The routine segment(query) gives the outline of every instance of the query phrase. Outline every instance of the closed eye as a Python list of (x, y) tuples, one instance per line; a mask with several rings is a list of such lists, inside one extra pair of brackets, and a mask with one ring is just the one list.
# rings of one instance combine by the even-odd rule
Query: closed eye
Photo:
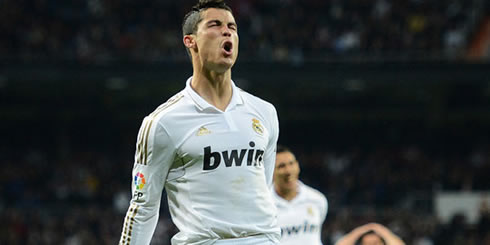
[(230, 23), (229, 25), (228, 23), (228, 28), (232, 30), (235, 30), (236, 32), (237, 28), (236, 24), (232, 23)]
[(213, 20), (208, 22), (208, 27), (222, 26), (220, 25), (222, 24), (221, 21), (217, 20)]

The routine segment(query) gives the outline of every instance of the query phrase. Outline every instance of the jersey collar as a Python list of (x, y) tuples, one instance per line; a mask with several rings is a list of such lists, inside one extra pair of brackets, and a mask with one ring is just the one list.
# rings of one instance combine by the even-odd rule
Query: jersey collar
[[(283, 198), (277, 194), (277, 193), (274, 188), (273, 190), (273, 195), (275, 195), (277, 200), (279, 200), (279, 202), (286, 206), (294, 204), (298, 202), (299, 202), (305, 198), (304, 184), (299, 180), (297, 182), (297, 194), (292, 200), (288, 201)], [(275, 187), (271, 187), (273, 188)]]
[[(198, 94), (191, 86), (192, 76), (191, 77), (187, 79), (186, 84), (185, 90), (189, 95), (192, 99), (197, 107), (202, 111), (207, 110), (213, 110), (219, 112), (223, 112), (214, 106), (209, 103)], [(240, 94), (240, 89), (234, 84), (233, 80), (231, 80), (232, 92), (232, 97), (225, 111), (228, 111), (233, 109), (238, 105), (239, 105), (243, 104), (243, 100)]]

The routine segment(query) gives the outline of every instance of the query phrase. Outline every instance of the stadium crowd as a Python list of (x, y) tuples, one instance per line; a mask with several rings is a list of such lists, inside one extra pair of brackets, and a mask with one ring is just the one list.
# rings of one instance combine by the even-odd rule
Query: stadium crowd
[[(442, 1), (424, 0), (405, 0), (399, 1), (377, 0), (301, 0), (262, 1), (254, 0), (230, 0), (239, 24), (241, 60), (302, 62), (306, 60), (335, 60), (344, 58), (363, 59), (410, 59), (461, 58), (469, 44), (484, 10), (483, 1), (446, 0)], [(64, 1), (60, 0), (9, 0), (0, 2), (0, 57), (5, 59), (36, 60), (75, 60), (88, 63), (99, 63), (121, 60), (145, 62), (166, 61), (178, 61), (187, 59), (181, 39), (181, 19), (195, 1), (143, 0), (139, 1), (85, 0)]]
[[(456, 214), (448, 224), (439, 220), (433, 209), (433, 195), (439, 191), (490, 191), (490, 146), (486, 143), (467, 146), (466, 151), (438, 150), (421, 145), (389, 145), (351, 146), (340, 149), (317, 145), (313, 151), (308, 145), (294, 149), (302, 166), (301, 180), (325, 193), (329, 201), (329, 209), (323, 232), (324, 245), (330, 245), (356, 226), (373, 221), (384, 224), (402, 237), (407, 244), (422, 245), (449, 244), (481, 245), (490, 244), (490, 203), (482, 203), (478, 222), (470, 225), (464, 215)], [(428, 0), (235, 0), (229, 1), (235, 10), (240, 36), (240, 59), (249, 61), (284, 62), (302, 62), (306, 60), (355, 59), (426, 59), (461, 58), (470, 41), (485, 1), (446, 0), (442, 1)], [(4, 139), (0, 145), (0, 163), (2, 174), (0, 181), (0, 245), (48, 245), (117, 244), (130, 196), (131, 170), (135, 141), (114, 142), (115, 149), (105, 149), (99, 141), (92, 146), (76, 147), (48, 144), (10, 144)], [(131, 0), (2, 0), (0, 4), (0, 60), (43, 61), (59, 61), (71, 60), (86, 63), (100, 63), (116, 61), (157, 62), (162, 61), (182, 61), (187, 59), (181, 39), (181, 19), (195, 1)], [(170, 220), (167, 207), (162, 204), (161, 215), (153, 241), (154, 245), (166, 245), (176, 229)]]
[[(325, 245), (332, 244), (344, 234), (358, 225), (373, 221), (385, 224), (398, 234), (409, 244), (420, 245), (443, 244), (455, 244), (475, 245), (490, 244), (490, 203), (481, 203), (480, 217), (476, 224), (470, 225), (463, 214), (456, 214), (449, 223), (445, 224), (436, 215), (433, 206), (433, 195), (438, 191), (488, 191), (490, 187), (488, 175), (490, 171), (490, 150), (487, 145), (476, 146), (466, 153), (456, 153), (446, 152), (442, 154), (415, 145), (407, 146), (379, 146), (355, 147), (340, 151), (331, 149), (315, 150), (299, 149), (298, 159), (302, 165), (301, 179), (320, 190), (329, 198), (329, 212), (323, 229), (323, 241)], [(119, 154), (94, 149), (74, 150), (67, 155), (34, 148), (20, 150), (2, 146), (0, 157), (2, 169), (0, 205), (0, 244), (12, 245), (29, 244), (43, 245), (60, 244), (72, 245), (87, 244), (116, 244), (121, 231), (121, 226), (130, 196), (129, 189), (131, 178), (131, 153)], [(176, 231), (169, 217), (167, 206), (162, 205), (161, 216), (152, 244), (169, 244), (169, 239)]]

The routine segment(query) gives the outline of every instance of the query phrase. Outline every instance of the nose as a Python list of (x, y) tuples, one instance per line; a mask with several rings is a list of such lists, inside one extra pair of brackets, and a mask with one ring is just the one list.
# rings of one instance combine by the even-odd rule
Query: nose
[(228, 37), (232, 36), (231, 35), (231, 32), (229, 28), (229, 26), (228, 28), (225, 24), (222, 29), (222, 35)]

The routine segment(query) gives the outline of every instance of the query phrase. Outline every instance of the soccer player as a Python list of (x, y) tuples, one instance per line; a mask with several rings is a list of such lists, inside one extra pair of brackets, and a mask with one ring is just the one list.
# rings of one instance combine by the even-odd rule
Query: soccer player
[(179, 231), (171, 240), (172, 245), (232, 245), (267, 245), (278, 244), (281, 229), (277, 226), (277, 211), (270, 191), (275, 161), (275, 150), (279, 133), (277, 113), (273, 105), (237, 88), (231, 78), (231, 69), (237, 59), (239, 40), (236, 23), (230, 8), (221, 0), (200, 0), (183, 19), (183, 42), (192, 59), (193, 75), (187, 81), (184, 89), (159, 107), (143, 120), (138, 136), (133, 170), (132, 191), (133, 196), (124, 221), (120, 244), (149, 244), (157, 224), (162, 190), (166, 189), (171, 217)]
[(276, 205), (278, 209), (278, 223), (281, 228), (281, 245), (322, 245), (321, 238), (322, 226), (327, 214), (328, 208), (328, 203), (326, 197), (318, 191), (302, 183), (299, 179), (300, 168), (295, 156), (288, 148), (278, 145), (276, 157), (276, 166), (274, 172), (274, 189), (273, 193)]
[(386, 227), (380, 224), (374, 223), (368, 223), (370, 224), (363, 225), (356, 228), (336, 242), (335, 245), (353, 245), (357, 244), (364, 245), (405, 245), (405, 243), (397, 236)]

